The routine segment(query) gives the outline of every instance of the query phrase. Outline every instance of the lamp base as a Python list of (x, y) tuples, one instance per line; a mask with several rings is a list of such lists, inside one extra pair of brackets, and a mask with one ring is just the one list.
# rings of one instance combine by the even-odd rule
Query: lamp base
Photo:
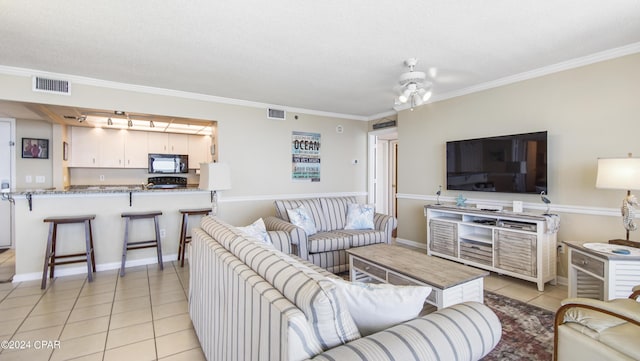
[(609, 244), (621, 245), (626, 246), (637, 248), (640, 248), (640, 242), (636, 241), (627, 240), (623, 239), (612, 239), (614, 240), (609, 240)]

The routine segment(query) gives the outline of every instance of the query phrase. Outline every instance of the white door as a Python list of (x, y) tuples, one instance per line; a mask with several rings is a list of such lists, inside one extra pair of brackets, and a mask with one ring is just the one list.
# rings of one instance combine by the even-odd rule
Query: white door
[[(0, 118), (0, 181), (1, 189), (7, 189), (14, 190), (13, 182), (15, 181), (13, 174), (14, 174), (15, 145), (14, 134), (15, 120), (11, 119), (4, 119)], [(0, 200), (0, 248), (9, 248), (12, 244), (13, 221), (12, 210), (12, 205), (8, 200), (6, 193), (2, 193), (2, 197)]]
[(386, 129), (369, 132), (369, 193), (368, 202), (374, 204), (376, 208), (376, 212), (396, 216), (396, 197), (397, 189), (396, 181), (397, 177), (396, 172), (396, 166), (398, 139), (396, 127)]

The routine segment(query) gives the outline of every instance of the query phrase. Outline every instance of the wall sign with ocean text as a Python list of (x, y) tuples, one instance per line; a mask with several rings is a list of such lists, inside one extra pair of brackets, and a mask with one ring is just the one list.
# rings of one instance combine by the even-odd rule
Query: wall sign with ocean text
[(320, 153), (321, 135), (317, 133), (300, 132), (294, 131), (292, 133), (292, 180), (298, 182), (320, 182)]

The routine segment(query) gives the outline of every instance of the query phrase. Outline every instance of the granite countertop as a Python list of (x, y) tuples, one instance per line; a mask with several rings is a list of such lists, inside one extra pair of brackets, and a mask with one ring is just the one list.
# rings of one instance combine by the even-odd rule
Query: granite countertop
[(112, 193), (145, 192), (184, 192), (203, 191), (195, 184), (189, 185), (183, 188), (147, 188), (143, 185), (139, 184), (131, 185), (105, 185), (101, 186), (91, 185), (76, 185), (64, 188), (65, 189), (47, 188), (25, 188), (17, 189), (9, 193), (12, 195), (27, 195), (25, 194), (52, 195), (79, 194)]

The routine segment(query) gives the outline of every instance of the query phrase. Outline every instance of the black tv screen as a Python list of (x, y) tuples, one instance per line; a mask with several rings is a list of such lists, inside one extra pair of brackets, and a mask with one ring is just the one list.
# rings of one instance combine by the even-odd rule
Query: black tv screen
[(544, 191), (548, 194), (547, 183), (547, 131), (454, 141), (446, 142), (446, 152), (447, 190), (453, 190), (516, 193), (539, 193)]

